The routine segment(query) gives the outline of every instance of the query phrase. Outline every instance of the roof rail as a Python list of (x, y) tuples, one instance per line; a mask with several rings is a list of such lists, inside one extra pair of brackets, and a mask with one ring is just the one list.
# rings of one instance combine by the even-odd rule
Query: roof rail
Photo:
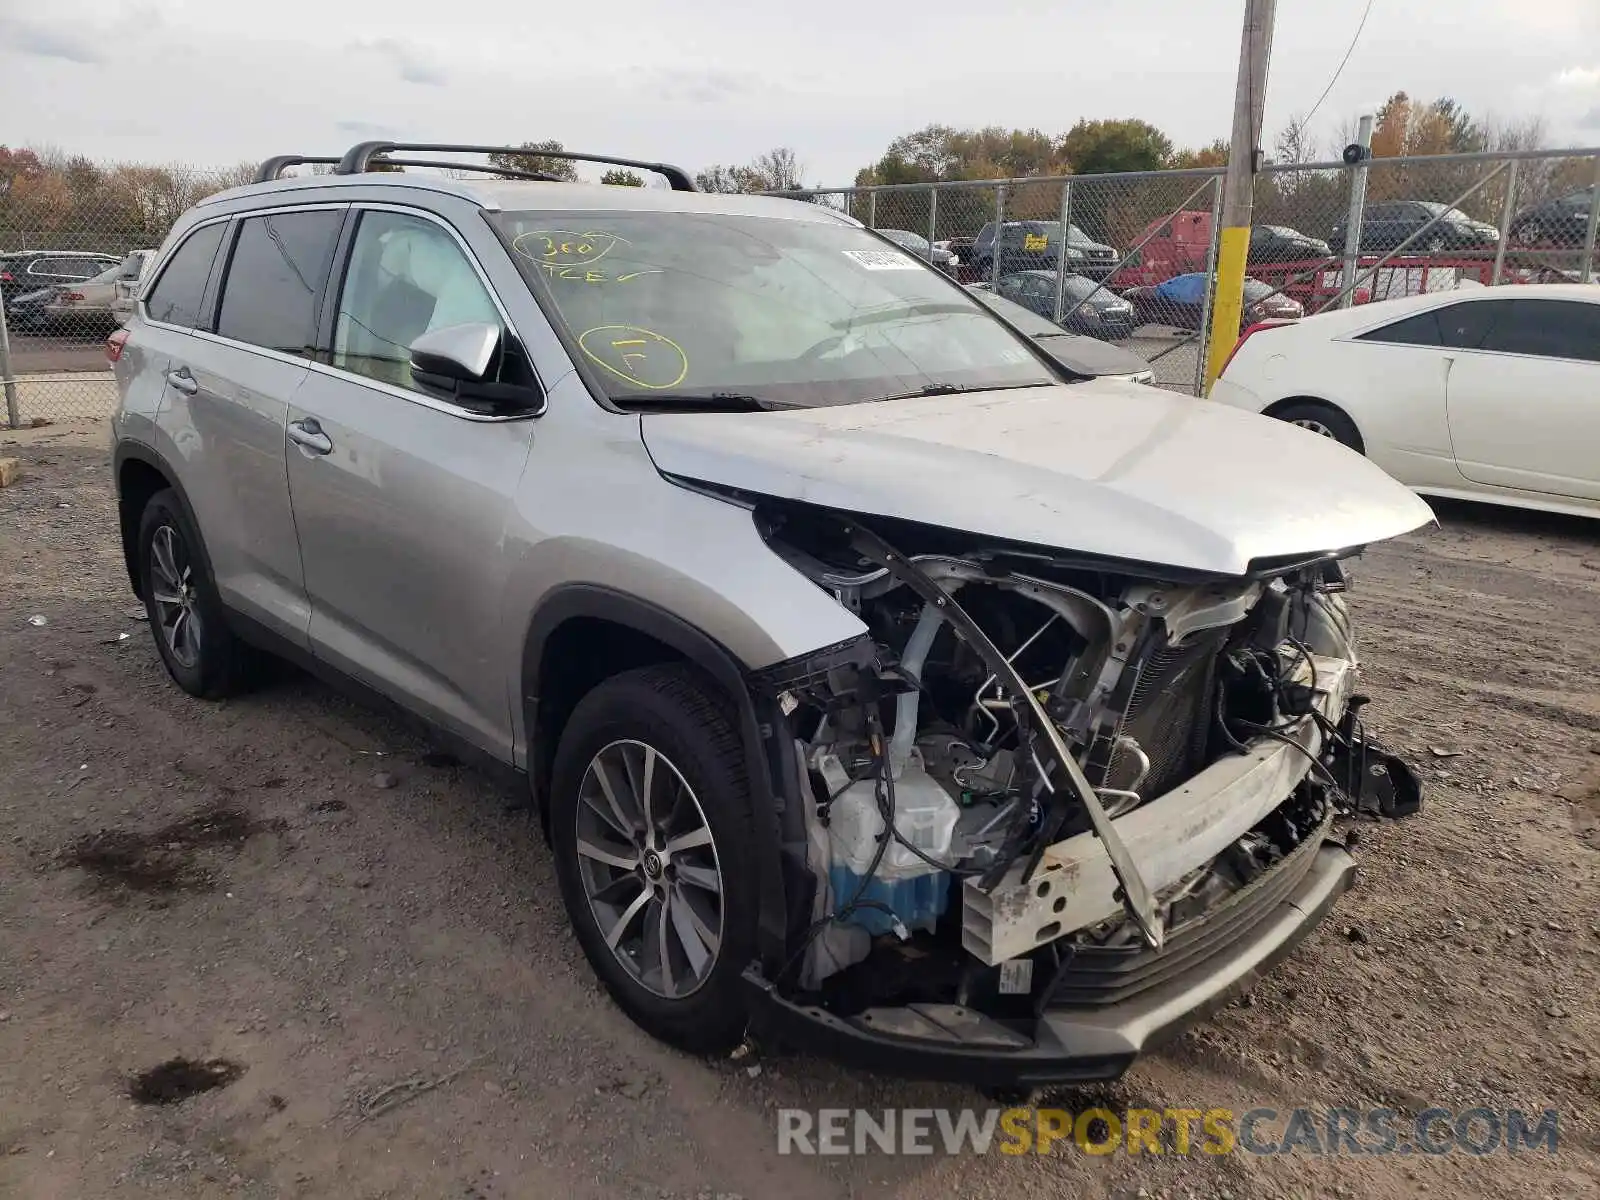
[(267, 158), (260, 165), (253, 181), (258, 183), (276, 180), (281, 177), (282, 171), (287, 167), (306, 164), (327, 165), (337, 164), (340, 160), (334, 157), (322, 157), (291, 155), (280, 155)]
[(472, 170), (521, 178), (550, 178), (537, 173), (486, 165), (432, 162), (425, 160), (399, 160), (387, 157), (392, 151), (430, 152), (459, 152), (477, 154), (499, 154), (526, 157), (557, 158), (641, 169), (662, 175), (674, 191), (697, 191), (692, 179), (684, 169), (670, 164), (561, 150), (532, 149), (523, 147), (432, 143), (398, 143), (383, 141), (368, 141), (352, 146), (338, 162), (333, 174), (343, 175), (365, 173), (374, 157), (383, 156), (384, 161), (397, 165), (439, 166), (454, 169)]

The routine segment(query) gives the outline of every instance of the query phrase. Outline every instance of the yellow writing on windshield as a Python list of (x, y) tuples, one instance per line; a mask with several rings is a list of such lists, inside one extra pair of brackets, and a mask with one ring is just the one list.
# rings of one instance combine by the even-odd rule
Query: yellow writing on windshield
[(678, 386), (688, 374), (688, 359), (685, 351), (675, 341), (653, 330), (628, 325), (612, 325), (590, 328), (579, 335), (578, 344), (587, 357), (609, 372), (638, 387), (654, 390), (661, 390)]
[(519, 235), (513, 242), (513, 251), (539, 264), (567, 267), (583, 267), (592, 265), (603, 258), (620, 244), (627, 244), (627, 240), (617, 235), (598, 231), (536, 230)]
[(1038, 252), (1045, 251), (1048, 247), (1048, 239), (1046, 235), (1040, 234), (1025, 234), (1023, 248), (1025, 252)]
[(611, 282), (628, 282), (641, 276), (665, 273), (658, 269), (646, 268), (628, 271), (613, 275), (593, 267), (563, 266), (555, 263), (542, 262), (538, 264), (549, 279), (596, 284)]

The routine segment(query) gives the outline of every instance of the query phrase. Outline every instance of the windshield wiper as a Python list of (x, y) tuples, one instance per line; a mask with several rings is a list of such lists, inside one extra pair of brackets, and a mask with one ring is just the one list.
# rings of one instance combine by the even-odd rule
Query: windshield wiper
[(862, 402), (885, 402), (923, 397), (949, 395), (981, 391), (996, 391), (1038, 387), (1052, 386), (1053, 381), (1040, 381), (1032, 383), (1026, 383), (963, 385), (948, 383), (936, 383), (925, 385), (921, 388), (874, 398)]
[(695, 393), (670, 393), (656, 392), (611, 398), (616, 405), (631, 411), (691, 411), (740, 412), (769, 411), (793, 408), (798, 406), (745, 393), (721, 392), (707, 394)]

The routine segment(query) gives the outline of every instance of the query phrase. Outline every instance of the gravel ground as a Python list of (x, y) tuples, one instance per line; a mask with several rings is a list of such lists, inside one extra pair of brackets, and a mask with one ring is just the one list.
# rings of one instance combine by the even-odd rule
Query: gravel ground
[[(166, 678), (128, 592), (114, 532), (104, 425), (58, 425), (0, 438), (25, 473), (0, 499), (0, 1196), (34, 1197), (602, 1197), (1008, 1197), (1600, 1196), (1600, 971), (1600, 526), (1471, 507), (1441, 508), (1442, 526), (1372, 550), (1355, 569), (1373, 726), (1416, 761), (1430, 787), (1425, 813), (1405, 823), (1360, 826), (1361, 881), (1328, 922), (1251, 993), (1105, 1089), (1048, 1096), (1048, 1103), (1195, 1107), (1558, 1108), (1560, 1151), (1468, 1157), (1025, 1156), (803, 1158), (776, 1154), (776, 1108), (984, 1105), (968, 1090), (866, 1077), (800, 1057), (700, 1062), (641, 1035), (601, 995), (567, 930), (545, 847), (512, 797), (312, 682), (291, 676), (245, 699), (211, 705), (186, 698)], [(173, 1105), (135, 1102), (129, 1080), (177, 1056), (193, 1060), (189, 1079), (221, 1085)], [(187, 1079), (181, 1070), (144, 1080), (140, 1099), (160, 1099)]]

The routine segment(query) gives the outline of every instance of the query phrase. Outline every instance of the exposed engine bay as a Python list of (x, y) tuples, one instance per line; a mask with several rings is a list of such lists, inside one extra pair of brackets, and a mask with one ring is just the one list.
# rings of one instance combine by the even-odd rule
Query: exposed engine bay
[(1362, 736), (1342, 567), (1332, 555), (1280, 564), (1250, 578), (1161, 578), (1146, 569), (1015, 547), (959, 545), (962, 534), (886, 521), (865, 523), (800, 505), (758, 506), (757, 523), (776, 552), (863, 621), (871, 636), (780, 666), (760, 679), (787, 714), (804, 809), (804, 869), (815, 889), (780, 986), (832, 1012), (851, 1013), (887, 1004), (952, 1003), (1021, 1014), (1055, 1003), (1108, 1004), (1170, 939), (1195, 947), (1229, 913), (1235, 921), (1321, 842), (1336, 814), (1363, 806), (1398, 816), (1421, 803), (1414, 776)]

